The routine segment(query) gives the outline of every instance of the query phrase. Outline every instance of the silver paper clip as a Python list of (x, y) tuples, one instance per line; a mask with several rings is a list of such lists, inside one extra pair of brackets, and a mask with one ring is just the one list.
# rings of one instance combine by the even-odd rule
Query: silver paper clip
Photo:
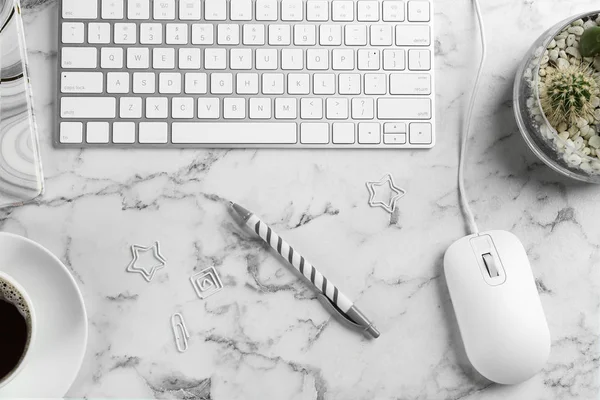
[(172, 327), (176, 345), (178, 351), (182, 353), (188, 349), (188, 339), (190, 336), (188, 331), (184, 320), (182, 314), (178, 313), (174, 313), (171, 318), (171, 325)]

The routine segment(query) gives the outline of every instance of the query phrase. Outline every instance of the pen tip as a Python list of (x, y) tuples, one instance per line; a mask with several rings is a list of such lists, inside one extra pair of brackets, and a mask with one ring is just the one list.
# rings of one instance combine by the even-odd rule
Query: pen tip
[(380, 332), (372, 325), (370, 325), (367, 330), (368, 333), (375, 339), (379, 337), (380, 336)]

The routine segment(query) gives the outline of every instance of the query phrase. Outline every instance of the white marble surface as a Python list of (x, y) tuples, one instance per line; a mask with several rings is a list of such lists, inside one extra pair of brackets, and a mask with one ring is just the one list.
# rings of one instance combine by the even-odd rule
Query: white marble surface
[[(136, 397), (237, 399), (587, 399), (599, 397), (599, 329), (600, 193), (597, 187), (565, 181), (535, 159), (520, 137), (513, 118), (511, 91), (516, 66), (532, 41), (546, 28), (569, 15), (598, 7), (593, 0), (486, 0), (483, 9), (489, 34), (490, 56), (477, 109), (467, 176), (469, 191), (481, 229), (510, 229), (522, 239), (531, 259), (553, 338), (552, 356), (542, 373), (517, 387), (498, 387), (475, 375), (467, 365), (441, 268), (442, 255), (449, 244), (466, 233), (457, 203), (456, 177), (458, 136), (477, 55), (476, 33), (470, 0), (436, 0), (437, 33), (438, 145), (433, 150), (414, 152), (356, 152), (255, 150), (155, 151), (56, 150), (51, 147), (55, 98), (57, 0), (23, 0), (47, 191), (39, 203), (0, 212), (0, 230), (22, 234), (48, 247), (71, 269), (83, 293), (89, 315), (89, 345), (81, 372), (68, 395), (76, 397)], [(233, 199), (258, 213), (345, 291), (375, 321), (383, 336), (372, 342), (336, 323), (316, 301), (312, 292), (258, 241), (235, 225), (226, 212), (224, 199)], [(149, 244), (159, 239), (168, 264), (150, 285), (138, 275), (125, 273), (131, 243)], [(407, 192), (394, 216), (368, 206), (365, 181), (379, 178), (388, 171)], [(187, 277), (214, 263), (226, 288), (204, 302), (196, 298)], [(184, 313), (192, 336), (188, 353), (180, 354), (175, 349), (168, 318), (177, 310)]]

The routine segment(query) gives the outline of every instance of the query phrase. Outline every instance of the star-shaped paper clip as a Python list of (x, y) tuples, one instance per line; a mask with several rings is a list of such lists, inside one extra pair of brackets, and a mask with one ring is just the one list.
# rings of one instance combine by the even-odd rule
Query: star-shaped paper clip
[[(397, 201), (406, 195), (406, 191), (396, 185), (391, 174), (387, 173), (380, 181), (372, 181), (365, 183), (370, 193), (369, 204), (372, 207), (380, 207), (386, 210), (390, 214), (394, 212), (396, 207)], [(389, 185), (391, 190), (394, 194), (389, 200), (389, 202), (387, 203), (380, 201), (375, 201), (376, 194), (375, 189), (377, 187), (386, 185), (387, 184)]]
[[(155, 242), (154, 246), (146, 247), (138, 245), (132, 245), (131, 248), (133, 259), (128, 266), (126, 270), (128, 272), (136, 273), (140, 273), (144, 278), (147, 282), (151, 282), (155, 275), (156, 271), (163, 268), (166, 264), (165, 258), (161, 255), (160, 250), (159, 242)], [(151, 250), (155, 259), (158, 263), (152, 266), (149, 271), (145, 268), (137, 266), (139, 259), (139, 252), (146, 252)]]

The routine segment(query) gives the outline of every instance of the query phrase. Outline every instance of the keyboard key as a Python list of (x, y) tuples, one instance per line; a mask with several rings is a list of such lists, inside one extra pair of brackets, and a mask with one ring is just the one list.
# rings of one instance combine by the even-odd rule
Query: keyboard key
[(230, 68), (236, 70), (247, 70), (252, 69), (253, 65), (252, 54), (252, 49), (246, 48), (237, 48), (235, 49), (231, 49), (230, 54)]
[(354, 20), (354, 1), (346, 1), (336, 0), (332, 2), (333, 13), (332, 20), (338, 22), (350, 22)]
[(205, 98), (203, 97), (198, 99), (198, 118), (203, 119), (218, 119), (220, 116), (220, 104), (218, 98)]
[(246, 113), (245, 98), (225, 98), (223, 106), (223, 115), (225, 119), (243, 119), (246, 117)]
[(300, 117), (303, 119), (323, 119), (323, 99), (319, 98), (302, 98), (300, 104)]
[(237, 0), (230, 2), (230, 16), (231, 20), (236, 21), (248, 21), (252, 20), (252, 0)]
[(151, 119), (163, 119), (168, 117), (169, 110), (168, 103), (168, 99), (166, 98), (154, 97), (146, 98), (146, 118)]
[(271, 99), (267, 98), (251, 98), (249, 105), (250, 112), (249, 114), (251, 119), (268, 119), (272, 118), (272, 108)]
[(114, 40), (115, 44), (135, 44), (137, 41), (137, 29), (135, 24), (131, 23), (118, 23), (114, 25)]
[(430, 27), (426, 25), (407, 25), (398, 24), (396, 27), (396, 46), (429, 46), (431, 42), (430, 37)]
[(432, 125), (429, 123), (411, 123), (409, 127), (409, 140), (411, 144), (432, 144)]
[(275, 119), (297, 119), (297, 100), (294, 98), (275, 98)]
[(325, 144), (329, 143), (329, 123), (302, 123), (300, 126), (300, 142), (303, 144)]
[(60, 122), (60, 134), (59, 139), (61, 143), (82, 143), (83, 139), (83, 124), (80, 122)]
[(84, 35), (85, 27), (83, 23), (62, 23), (62, 43), (69, 44), (73, 44), (84, 43)]
[(408, 20), (411, 22), (428, 22), (430, 19), (430, 6), (429, 1), (421, 1), (413, 0), (408, 2)]
[(129, 73), (125, 72), (111, 72), (107, 74), (107, 93), (121, 93), (119, 94), (129, 93), (130, 85), (130, 80)]
[(102, 0), (101, 9), (102, 7), (102, 19), (124, 19), (124, 4), (123, 0)]
[(150, 52), (148, 48), (131, 47), (127, 49), (127, 69), (145, 69), (149, 68), (150, 64)]
[(162, 144), (167, 143), (168, 139), (168, 126), (166, 122), (141, 122), (139, 125), (139, 143), (155, 143)]
[(310, 74), (288, 74), (288, 93), (296, 95), (308, 95), (310, 92)]
[(406, 133), (402, 134), (384, 134), (384, 144), (393, 145), (402, 145), (406, 144), (407, 138), (407, 137)]
[(399, 70), (405, 70), (405, 50), (394, 50), (384, 49), (383, 52), (383, 66), (384, 70), (392, 71)]
[(126, 118), (124, 119), (133, 118), (138, 119), (142, 117), (142, 98), (136, 97), (135, 98), (131, 97), (121, 97), (120, 100), (120, 112), (119, 114), (120, 118)]
[(128, 14), (127, 12), (128, 19), (133, 20), (146, 20), (150, 19), (150, 0), (127, 0), (127, 6)]
[(218, 24), (217, 44), (222, 45), (239, 45), (240, 41), (240, 30), (239, 25), (233, 24)]
[(367, 46), (367, 25), (345, 25), (345, 44), (349, 46)]
[(90, 23), (88, 26), (88, 42), (91, 44), (109, 44), (111, 41), (111, 27), (109, 23)]
[(391, 1), (387, 0), (383, 2), (383, 20), (387, 22), (402, 22), (405, 20), (404, 1), (399, 1), (395, 0)]
[(394, 40), (393, 35), (393, 30), (391, 25), (372, 25), (370, 29), (371, 31), (370, 40), (371, 46), (392, 46)]
[(303, 0), (282, 0), (281, 5), (281, 16), (282, 21), (303, 21)]
[(276, 70), (278, 67), (278, 51), (275, 49), (256, 49), (256, 69), (261, 70)]
[(226, 0), (205, 0), (204, 3), (205, 7), (205, 11), (204, 16), (206, 21), (222, 21), (226, 20), (227, 16), (227, 4)]
[(371, 22), (376, 22), (380, 20), (379, 11), (379, 1), (370, 1), (360, 0), (357, 4), (358, 11), (357, 12), (358, 21)]
[(329, 21), (329, 1), (312, 1), (310, 0), (306, 2), (307, 16), (306, 21)]
[(233, 94), (233, 74), (229, 73), (212, 73), (211, 75), (210, 92), (213, 94)]
[(316, 45), (316, 25), (295, 25), (294, 30), (294, 44), (298, 46), (312, 46)]
[(373, 98), (352, 98), (352, 118), (357, 120), (374, 119), (374, 102)]
[(185, 73), (185, 94), (207, 94), (207, 73)]
[(216, 49), (206, 48), (204, 53), (205, 69), (213, 70), (222, 70), (226, 69), (227, 65), (227, 51), (224, 49)]
[(338, 78), (339, 78), (339, 93), (343, 95), (356, 95), (361, 94), (361, 74), (340, 74)]
[(429, 71), (431, 68), (431, 54), (430, 50), (426, 49), (420, 50), (413, 49), (408, 51), (408, 64), (409, 70), (416, 71)]
[(244, 45), (255, 45), (260, 46), (265, 44), (265, 26), (256, 24), (244, 24), (243, 29), (243, 41)]
[(334, 123), (333, 125), (332, 140), (334, 144), (355, 144), (355, 137), (354, 133), (355, 127), (354, 123)]
[(387, 80), (385, 74), (377, 74), (369, 73), (364, 75), (364, 93), (368, 95), (385, 95), (387, 92)]
[(179, 20), (201, 20), (201, 2), (197, 0), (179, 0)]
[(332, 74), (313, 74), (313, 93), (320, 95), (331, 95), (335, 94), (336, 90), (336, 75)]
[(329, 51), (325, 49), (307, 49), (307, 70), (325, 70), (329, 69)]
[(175, 69), (175, 49), (171, 48), (153, 48), (153, 69)]
[(326, 118), (331, 120), (348, 119), (349, 115), (348, 109), (349, 107), (348, 99), (344, 98), (328, 98), (326, 102)]
[(195, 69), (199, 70), (202, 66), (201, 59), (201, 49), (197, 48), (179, 48), (179, 58), (178, 56), (179, 63), (179, 69)]
[(80, 119), (94, 118), (101, 119), (108, 118), (113, 120), (116, 116), (116, 99), (111, 97), (61, 97), (61, 117), (67, 119), (71, 119), (75, 118)]
[(101, 50), (101, 67), (105, 69), (121, 69), (123, 66), (123, 48), (115, 48), (103, 47)]
[(86, 129), (86, 139), (88, 143), (104, 144), (109, 142), (109, 122), (88, 122)]
[(358, 123), (358, 140), (359, 144), (379, 144), (381, 141), (381, 128), (379, 123)]
[(258, 94), (259, 88), (259, 75), (255, 73), (238, 73), (236, 79), (236, 90), (237, 94)]
[(166, 43), (176, 45), (183, 45), (188, 44), (188, 24), (166, 24)]
[(192, 44), (197, 45), (210, 45), (214, 44), (214, 35), (213, 26), (209, 24), (194, 24), (192, 27)]
[(97, 48), (71, 47), (73, 48), (65, 47), (62, 49), (61, 64), (62, 68), (69, 69), (91, 69), (97, 67)]
[(350, 49), (334, 49), (332, 53), (333, 59), (333, 70), (355, 70), (355, 55), (354, 50)]
[(380, 70), (380, 50), (373, 50), (360, 49), (358, 52), (358, 70)]
[(290, 123), (281, 122), (277, 123), (242, 123), (230, 122), (225, 125), (218, 123), (213, 123), (177, 122), (172, 124), (172, 143), (190, 144), (295, 144), (297, 140), (296, 124), (292, 122)]
[(431, 74), (390, 74), (390, 94), (395, 95), (427, 95), (431, 94)]
[(171, 114), (174, 119), (190, 119), (194, 118), (195, 111), (194, 102), (194, 98), (190, 97), (184, 97), (186, 98), (178, 97), (174, 97), (172, 100), (172, 114)]
[(278, 0), (256, 0), (256, 21), (277, 21), (278, 17)]
[(135, 135), (136, 135), (134, 122), (114, 122), (113, 125), (113, 143), (122, 144), (130, 144), (135, 142)]
[(180, 73), (159, 73), (159, 93), (164, 94), (180, 94), (182, 87), (182, 77)]
[(265, 73), (267, 74), (263, 74), (262, 81), (262, 93), (266, 95), (271, 95), (284, 94), (284, 75), (279, 73), (275, 74), (269, 73)]
[(406, 124), (404, 123), (385, 123), (384, 126), (384, 134), (406, 134), (407, 130), (406, 129)]
[(269, 25), (269, 45), (274, 46), (286, 46), (291, 44), (291, 34), (290, 25), (277, 25), (271, 24), (273, 25)]
[(140, 44), (163, 44), (162, 33), (162, 24), (152, 23), (142, 23), (140, 26)]
[(154, 0), (153, 5), (154, 3), (154, 9), (153, 11), (154, 19), (159, 20), (174, 20), (176, 13), (176, 4), (175, 0)]
[(431, 119), (432, 109), (432, 104), (431, 99), (425, 98), (380, 98), (377, 100), (378, 104), (378, 118), (383, 120), (424, 119)]
[(329, 25), (325, 24), (320, 26), (320, 45), (325, 46), (340, 46), (342, 43), (342, 25)]
[(302, 49), (282, 49), (281, 55), (282, 59), (281, 66), (282, 70), (302, 70), (304, 66), (304, 53)]
[(155, 93), (156, 87), (156, 74), (152, 72), (144, 73), (133, 73), (133, 93), (140, 94), (151, 94)]
[(98, 4), (97, 0), (62, 0), (62, 15), (64, 19), (98, 19)]

